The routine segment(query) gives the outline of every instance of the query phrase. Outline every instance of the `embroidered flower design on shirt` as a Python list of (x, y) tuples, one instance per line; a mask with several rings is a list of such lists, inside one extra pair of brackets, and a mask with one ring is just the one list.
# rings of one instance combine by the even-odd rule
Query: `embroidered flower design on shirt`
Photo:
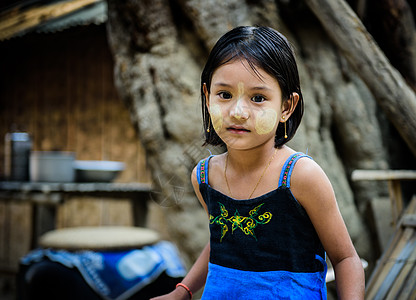
[(271, 219), (273, 215), (269, 212), (264, 212), (263, 214), (259, 214), (259, 209), (265, 204), (263, 203), (257, 206), (249, 212), (249, 216), (241, 216), (237, 209), (233, 216), (229, 217), (229, 213), (225, 207), (222, 203), (218, 202), (220, 209), (221, 213), (216, 217), (210, 215), (210, 224), (216, 224), (220, 225), (221, 229), (221, 236), (220, 241), (221, 243), (223, 238), (229, 230), (228, 227), (230, 224), (231, 228), (231, 234), (238, 228), (246, 235), (252, 236), (257, 242), (257, 238), (255, 234), (254, 230), (258, 225), (263, 224), (267, 224)]
[(303, 154), (299, 153), (295, 153), (297, 154), (293, 155), (289, 162), (288, 162), (286, 167), (284, 171), (282, 183), (281, 185), (283, 186), (287, 186), (287, 182), (289, 174), (290, 169), (291, 171), (291, 166), (295, 159)]

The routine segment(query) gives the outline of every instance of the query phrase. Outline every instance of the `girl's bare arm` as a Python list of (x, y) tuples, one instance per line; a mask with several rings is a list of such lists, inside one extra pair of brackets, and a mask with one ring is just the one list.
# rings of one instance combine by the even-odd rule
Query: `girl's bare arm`
[(353, 245), (335, 199), (335, 195), (329, 180), (321, 168), (313, 161), (309, 159), (300, 159), (297, 163), (292, 174), (292, 192), (295, 197), (306, 210), (313, 224), (334, 268), (336, 280), (337, 291), (339, 299), (364, 299), (365, 282), (364, 271), (359, 257)]

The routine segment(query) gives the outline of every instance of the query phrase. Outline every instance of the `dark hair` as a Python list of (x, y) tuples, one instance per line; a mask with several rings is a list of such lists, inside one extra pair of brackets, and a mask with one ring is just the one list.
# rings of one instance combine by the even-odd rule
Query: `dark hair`
[[(245, 60), (255, 72), (257, 74), (256, 68), (260, 68), (276, 79), (279, 83), (282, 94), (282, 102), (288, 100), (294, 92), (299, 93), (299, 100), (294, 112), (286, 122), (287, 128), (287, 138), (284, 138), (284, 124), (280, 122), (277, 128), (275, 138), (275, 147), (280, 147), (290, 140), (294, 135), (301, 121), (303, 113), (304, 106), (297, 67), (293, 51), (291, 46), (287, 39), (280, 33), (272, 28), (259, 26), (241, 26), (235, 28), (228, 32), (219, 39), (211, 51), (201, 76), (201, 86), (202, 108), (203, 121), (205, 134), (205, 144), (218, 145), (224, 145), (224, 143), (216, 133), (212, 125), (209, 121), (210, 117), (209, 112), (206, 106), (206, 100), (203, 88), (205, 82), (209, 94), (213, 74), (217, 68), (235, 59)], [(209, 133), (207, 131), (209, 125)]]

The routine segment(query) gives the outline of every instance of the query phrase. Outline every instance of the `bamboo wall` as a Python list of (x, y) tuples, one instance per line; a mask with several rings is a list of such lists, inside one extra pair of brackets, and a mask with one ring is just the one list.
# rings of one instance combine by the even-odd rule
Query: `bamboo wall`
[[(118, 182), (150, 182), (150, 177), (145, 164), (145, 155), (129, 118), (129, 113), (119, 98), (113, 83), (113, 64), (106, 40), (105, 26), (92, 25), (75, 28), (56, 33), (46, 34), (33, 34), (0, 43), (0, 174), (2, 178), (4, 174), (4, 137), (6, 133), (16, 129), (29, 132), (33, 139), (33, 150), (42, 151), (60, 150), (65, 151), (74, 151), (78, 160), (113, 160), (125, 162), (126, 168), (117, 179)], [(132, 225), (131, 207), (129, 200), (108, 200), (93, 198), (72, 198), (58, 209), (57, 227), (68, 227), (86, 225)], [(11, 199), (7, 201), (0, 201), (0, 269), (15, 271), (18, 259), (30, 249), (31, 214), (32, 208), (28, 203), (19, 203)]]

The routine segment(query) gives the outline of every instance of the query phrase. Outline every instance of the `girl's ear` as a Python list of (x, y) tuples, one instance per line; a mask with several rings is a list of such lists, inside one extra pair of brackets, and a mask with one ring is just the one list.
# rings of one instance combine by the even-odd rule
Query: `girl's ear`
[(298, 103), (299, 99), (299, 94), (295, 92), (291, 94), (291, 95), (282, 105), (281, 122), (286, 122), (290, 117), (294, 111)]
[(209, 109), (209, 93), (207, 89), (206, 83), (203, 83), (203, 91), (205, 98), (207, 108)]

